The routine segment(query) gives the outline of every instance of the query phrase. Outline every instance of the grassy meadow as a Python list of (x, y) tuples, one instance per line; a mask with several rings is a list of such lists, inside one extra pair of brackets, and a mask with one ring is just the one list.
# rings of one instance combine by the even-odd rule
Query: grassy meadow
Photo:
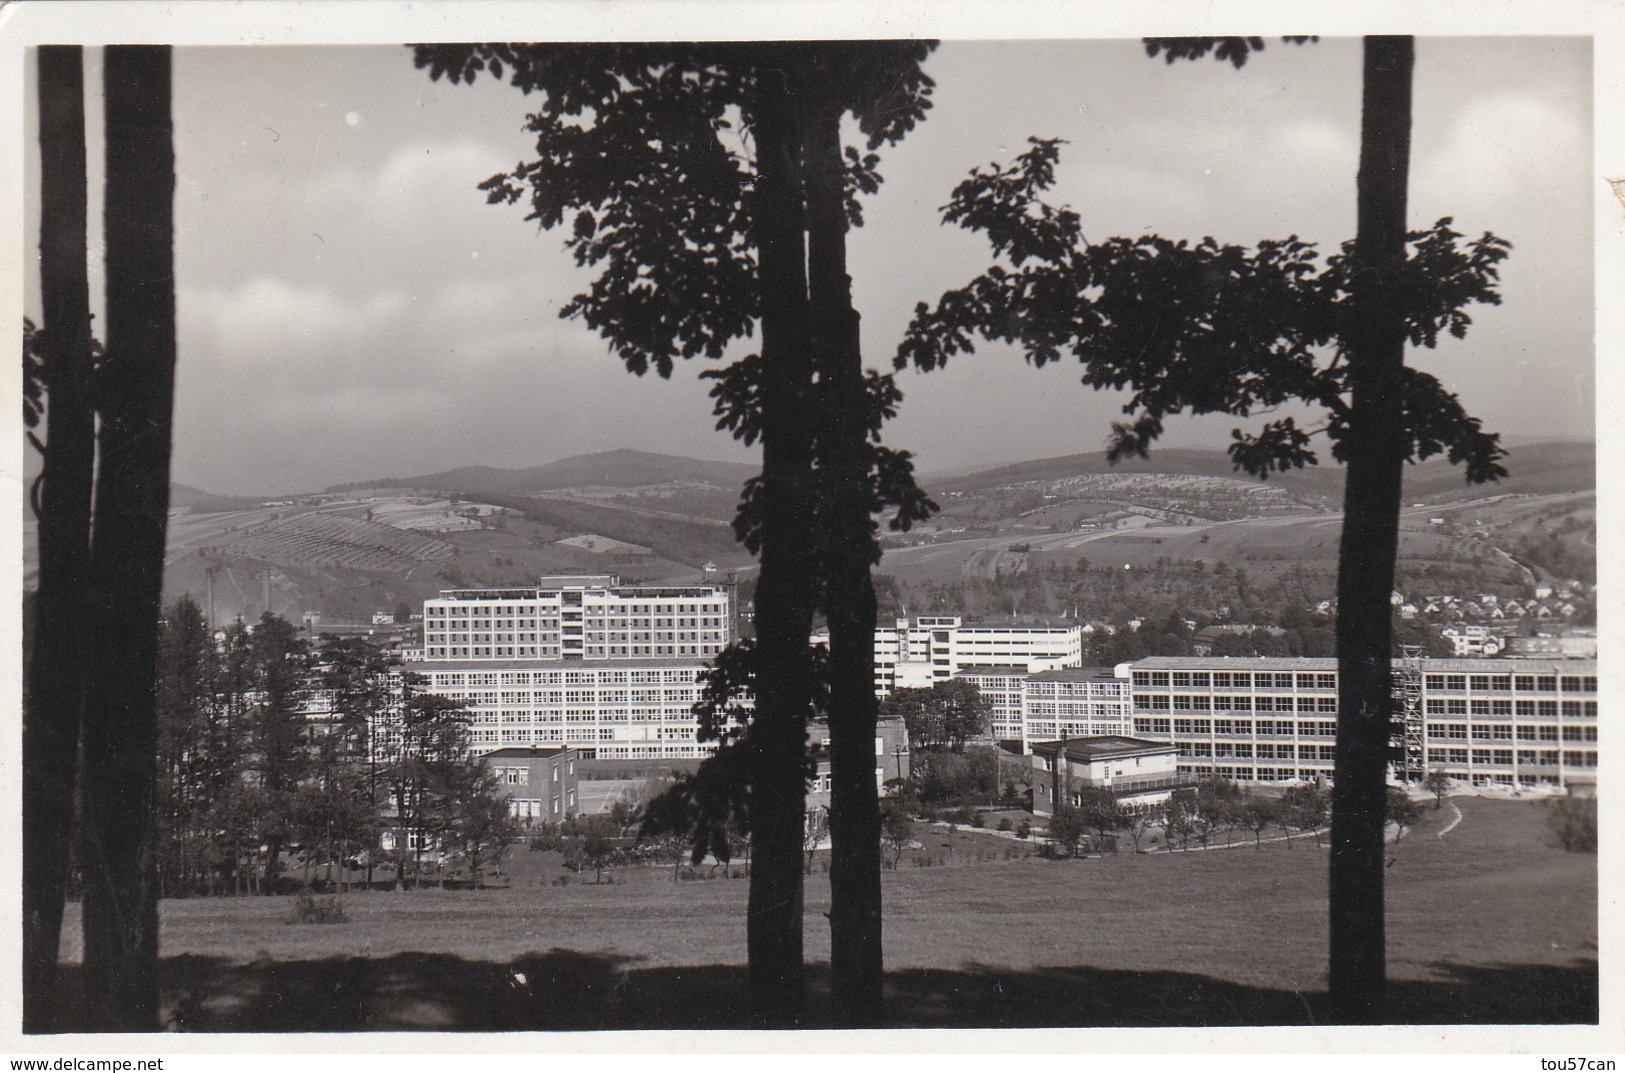
[[(513, 849), (506, 890), (355, 893), (341, 896), (348, 920), (332, 925), (292, 924), (290, 896), (173, 900), (161, 904), (164, 1018), (175, 1029), (209, 1031), (477, 1030), (732, 1027), (746, 1026), (744, 919), (748, 882), (722, 878), (675, 881), (670, 867), (616, 869), (597, 885), (589, 872), (560, 886), (558, 858)], [(889, 1023), (919, 1027), (1159, 1026), (1304, 1024), (1316, 1021), (1325, 988), (1326, 851), (1305, 838), (1229, 848), (1051, 862), (1019, 855), (1029, 844), (959, 831), (950, 852), (946, 828), (921, 828), (922, 849), (883, 875)], [(1392, 847), (1388, 872), (1390, 1021), (1439, 1024), (1588, 1022), (1596, 1020), (1597, 857), (1564, 853), (1548, 835), (1541, 803), (1471, 798), (1449, 800)], [(828, 877), (817, 867), (807, 881), (806, 948), (811, 986), (811, 1025), (827, 1010)], [(63, 954), (77, 961), (78, 907), (70, 907)]]

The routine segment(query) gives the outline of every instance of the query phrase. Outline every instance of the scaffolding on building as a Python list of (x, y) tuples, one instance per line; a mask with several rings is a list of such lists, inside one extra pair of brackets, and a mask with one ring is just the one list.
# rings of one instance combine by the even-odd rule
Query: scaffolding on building
[(1393, 765), (1395, 777), (1404, 782), (1419, 782), (1424, 776), (1424, 714), (1421, 696), (1423, 676), (1424, 649), (1416, 645), (1401, 645), (1399, 658), (1395, 661), (1392, 687), (1394, 704)]

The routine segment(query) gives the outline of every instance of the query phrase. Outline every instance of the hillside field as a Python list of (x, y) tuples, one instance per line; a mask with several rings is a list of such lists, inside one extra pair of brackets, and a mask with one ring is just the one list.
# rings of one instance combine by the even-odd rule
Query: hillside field
[[(601, 886), (586, 872), (561, 887), (559, 858), (517, 846), (507, 889), (466, 892), (432, 890), (341, 894), (349, 921), (327, 926), (289, 924), (291, 897), (248, 897), (162, 902), (163, 1015), (195, 1031), (441, 1030), (739, 1027), (745, 1023), (745, 881), (719, 878), (674, 882), (670, 866), (616, 869)], [(921, 857), (949, 861), (924, 868), (910, 862), (883, 875), (889, 1024), (924, 1027), (1299, 1025), (1313, 1022), (1325, 1000), (1326, 854), (1307, 838), (1220, 850), (1121, 855), (1069, 862), (1039, 861), (1029, 843), (961, 832), (950, 852), (945, 828), (916, 827)], [(1389, 853), (1390, 1020), (1423, 1024), (1596, 1022), (1597, 858), (1556, 848), (1539, 802), (1462, 797), (1425, 816)], [(816, 1023), (827, 1008), (828, 880), (821, 870), (807, 879), (806, 939)], [(77, 962), (78, 909), (72, 905), (64, 929), (66, 959)]]
[[(1110, 529), (1040, 533), (1008, 529), (943, 536), (909, 546), (889, 546), (877, 571), (903, 580), (945, 582), (985, 571), (989, 553), (1025, 544), (1049, 563), (1071, 563), (1081, 558), (1096, 566), (1142, 570), (1162, 559), (1205, 562), (1210, 568), (1222, 562), (1230, 569), (1244, 568), (1259, 580), (1281, 571), (1303, 570), (1329, 576), (1335, 572), (1342, 527), (1342, 515), (1324, 513), (1184, 525), (1153, 522)], [(1489, 525), (1485, 534), (1459, 526), (1447, 529), (1429, 524), (1441, 509), (1406, 507), (1401, 518), (1400, 568), (1435, 562), (1466, 562), (1476, 553), (1485, 581), (1521, 585), (1524, 577), (1515, 564), (1492, 551), (1506, 538)], [(1531, 514), (1569, 503), (1571, 496), (1526, 496), (1512, 501)], [(1452, 510), (1452, 515), (1493, 517), (1510, 508), (1489, 505), (1479, 508), (1463, 505)]]

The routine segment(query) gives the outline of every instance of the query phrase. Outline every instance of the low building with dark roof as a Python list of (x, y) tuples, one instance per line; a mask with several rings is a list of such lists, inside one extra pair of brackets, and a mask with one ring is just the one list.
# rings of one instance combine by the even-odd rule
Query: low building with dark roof
[(496, 776), (496, 791), (508, 801), (510, 814), (524, 822), (560, 822), (578, 811), (578, 783), (575, 769), (576, 751), (568, 747), (505, 747), (488, 752), (479, 757), (479, 763)]

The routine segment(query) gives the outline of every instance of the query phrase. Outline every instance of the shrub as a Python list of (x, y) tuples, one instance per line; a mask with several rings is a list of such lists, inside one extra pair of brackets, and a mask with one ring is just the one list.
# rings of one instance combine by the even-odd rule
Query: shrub
[(998, 822), (996, 829), (1000, 832), (1009, 832), (1013, 830), (1013, 825), (1009, 817), (1002, 817)]
[(1015, 834), (1018, 839), (1026, 839), (1030, 837), (1031, 831), (1031, 825), (1029, 819), (1023, 818), (1020, 823), (1016, 826)]
[(1557, 801), (1549, 812), (1548, 823), (1563, 849), (1571, 852), (1597, 853), (1597, 804), (1595, 798), (1577, 798), (1569, 797)]
[(287, 923), (294, 924), (334, 924), (346, 922), (348, 918), (344, 907), (337, 895), (318, 897), (308, 893), (302, 893), (297, 898)]

